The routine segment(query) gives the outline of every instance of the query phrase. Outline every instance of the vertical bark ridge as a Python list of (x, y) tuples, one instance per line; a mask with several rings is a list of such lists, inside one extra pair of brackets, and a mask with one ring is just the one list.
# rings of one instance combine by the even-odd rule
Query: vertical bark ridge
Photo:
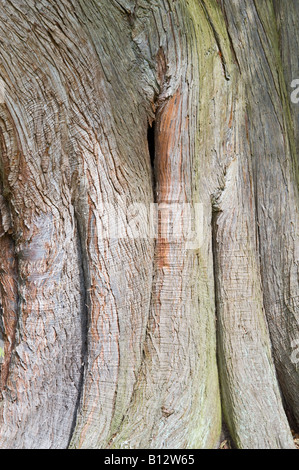
[[(299, 35), (296, 26), (299, 20), (298, 4), (293, 0), (288, 3), (287, 10), (280, 0), (274, 0), (275, 12), (278, 25), (278, 38), (279, 50), (282, 66), (282, 71), (285, 81), (285, 110), (286, 116), (290, 115), (289, 124), (287, 128), (290, 144), (290, 149), (293, 159), (295, 191), (294, 197), (297, 202), (296, 210), (298, 214), (299, 196), (299, 157), (299, 120), (298, 105), (292, 97), (294, 90), (293, 82), (297, 80), (297, 88), (299, 77), (299, 65), (296, 59), (299, 46)], [(299, 429), (298, 406), (293, 394), (288, 392), (287, 387), (283, 387), (287, 400), (287, 410), (291, 420), (293, 428)], [(284, 305), (289, 306), (289, 311), (294, 313), (298, 320), (299, 300), (298, 291), (295, 286), (291, 288), (291, 294), (289, 299), (284, 299), (281, 297), (277, 303), (281, 309)], [(297, 216), (297, 226), (294, 227), (295, 237), (297, 233), (297, 241), (295, 241), (295, 262), (298, 266), (299, 252), (299, 242), (298, 238), (299, 228)], [(295, 333), (293, 341), (293, 348), (298, 344), (298, 337)], [(293, 279), (296, 279), (296, 270), (294, 264), (293, 269)], [(294, 388), (298, 388), (298, 384), (294, 383)]]
[[(280, 446), (293, 447), (291, 433), (283, 410), (282, 403), (271, 357), (271, 346), (264, 316), (261, 283), (259, 271), (258, 248), (255, 231), (254, 193), (252, 183), (250, 153), (245, 107), (245, 94), (241, 86), (240, 65), (231, 36), (231, 30), (225, 25), (225, 18), (213, 2), (204, 2), (206, 7), (210, 9), (209, 22), (214, 21), (221, 37), (226, 37), (225, 48), (226, 63), (229, 68), (230, 81), (223, 81), (223, 62), (219, 68), (219, 43), (211, 35), (201, 34), (206, 39), (201, 46), (201, 89), (200, 146), (203, 156), (200, 160), (198, 173), (200, 194), (208, 193), (211, 198), (213, 210), (218, 212), (213, 217), (214, 274), (217, 294), (218, 365), (220, 377), (223, 414), (237, 447)], [(259, 390), (258, 399), (265, 403), (264, 408), (271, 406), (274, 420), (278, 431), (273, 433), (271, 425), (265, 425), (265, 420), (260, 411), (264, 406), (257, 403), (256, 389)], [(229, 17), (229, 25), (234, 24), (234, 17)], [(210, 33), (215, 37), (215, 25)], [(262, 431), (259, 439), (258, 422)], [(212, 161), (213, 172), (208, 171)]]
[[(160, 215), (160, 222), (156, 247), (151, 309), (144, 351), (144, 358), (131, 402), (120, 428), (108, 445), (113, 448), (124, 447), (168, 448), (209, 447), (215, 446), (220, 434), (219, 392), (216, 366), (213, 286), (209, 285), (209, 277), (212, 268), (210, 226), (204, 232), (203, 248), (188, 249), (188, 240), (182, 236), (175, 239), (166, 229), (173, 216), (165, 214), (175, 206), (201, 201), (193, 171), (196, 167), (197, 146), (199, 89), (197, 85), (198, 69), (197, 41), (200, 34), (197, 29), (199, 21), (206, 16), (195, 1), (186, 7), (181, 3), (175, 6), (167, 2), (170, 13), (165, 18), (172, 23), (173, 39), (169, 35), (164, 54), (166, 61), (164, 80), (158, 100), (159, 104), (155, 124), (155, 165), (157, 201), (164, 210)], [(164, 99), (168, 76), (172, 77), (171, 95)], [(156, 19), (156, 25), (162, 20)]]
[[(151, 293), (153, 254), (154, 243), (146, 232), (148, 225), (147, 215), (140, 214), (139, 226), (147, 228), (143, 236), (133, 237), (134, 214), (130, 205), (138, 203), (148, 208), (153, 199), (150, 160), (147, 137), (147, 123), (153, 113), (145, 93), (139, 95), (139, 89), (144, 83), (143, 71), (131, 67), (136, 60), (135, 44), (131, 41), (131, 27), (126, 10), (108, 7), (103, 15), (91, 1), (87, 6), (82, 4), (82, 9), (90, 21), (86, 29), (93, 48), (92, 55), (97, 74), (96, 79), (101, 85), (92, 96), (98, 105), (95, 116), (88, 117), (90, 128), (83, 125), (86, 116), (78, 116), (75, 134), (83, 136), (84, 144), (78, 139), (75, 144), (75, 154), (80, 157), (77, 169), (78, 193), (75, 203), (83, 234), (84, 255), (86, 259), (89, 295), (88, 359), (85, 374), (83, 391), (76, 429), (70, 447), (104, 447), (120, 424), (130, 401), (134, 385), (141, 361)], [(119, 24), (122, 35), (115, 35), (111, 28), (115, 23)], [(152, 101), (156, 88), (149, 83), (148, 88)], [(110, 77), (117, 78), (113, 88), (109, 85)], [(130, 59), (127, 63), (121, 59), (128, 55)], [(108, 228), (108, 234), (103, 236), (104, 228)], [(89, 99), (88, 91), (84, 99)]]
[[(0, 35), (3, 46), (1, 54), (1, 71), (2, 81), (5, 85), (4, 101), (1, 105), (1, 131), (5, 149), (1, 156), (2, 176), (4, 191), (10, 207), (12, 236), (14, 241), (18, 280), (17, 331), (15, 346), (11, 360), (9, 373), (0, 408), (0, 444), (2, 448), (63, 448), (67, 446), (76, 404), (80, 379), (82, 334), (81, 321), (82, 303), (76, 233), (69, 187), (69, 164), (67, 160), (68, 137), (67, 133), (65, 107), (57, 79), (52, 76), (51, 56), (45, 58), (39, 35), (35, 36), (36, 12), (27, 5), (19, 4), (16, 12), (14, 4), (1, 5)], [(19, 16), (20, 21), (15, 23), (8, 19), (11, 14)], [(11, 74), (11, 63), (15, 64), (15, 70)]]
[(78, 257), (80, 273), (80, 291), (82, 295), (81, 328), (82, 332), (81, 361), (80, 377), (78, 385), (78, 392), (76, 404), (74, 411), (73, 421), (71, 431), (69, 437), (68, 448), (69, 446), (76, 426), (78, 414), (79, 413), (82, 394), (84, 385), (84, 381), (85, 369), (87, 363), (88, 351), (87, 337), (88, 327), (88, 311), (89, 307), (88, 304), (87, 285), (88, 287), (86, 260), (84, 256), (84, 252), (82, 246), (82, 235), (80, 225), (77, 219), (76, 213), (74, 210), (75, 217), (78, 252)]
[(12, 353), (15, 346), (15, 343), (17, 320), (18, 291), (17, 286), (18, 282), (17, 269), (15, 254), (15, 248), (14, 243), (10, 235), (7, 234), (3, 226), (3, 218), (2, 220), (1, 227), (0, 246), (1, 256), (0, 279), (0, 287), (1, 293), (0, 297), (1, 301), (1, 323), (2, 335), (4, 342), (4, 357), (1, 365), (0, 376), (0, 395), (5, 390), (10, 368)]
[[(298, 162), (296, 158), (294, 139), (291, 134), (290, 101), (285, 83), (278, 38), (275, 13), (272, 2), (257, 2), (253, 3), (245, 1), (239, 2), (224, 2), (230, 33), (246, 85), (248, 123), (248, 129), (252, 159), (257, 209), (257, 221), (259, 228), (262, 277), (265, 309), (270, 331), (274, 358), (280, 385), (289, 408), (298, 421), (298, 393), (299, 379), (298, 368), (292, 359), (294, 342), (298, 338), (299, 324), (297, 295), (298, 291), (298, 235), (298, 179), (297, 174)], [(251, 61), (244, 50), (251, 50)], [(284, 62), (286, 70), (290, 66)]]
[(236, 446), (243, 448), (293, 448), (292, 436), (283, 407), (271, 353), (271, 344), (263, 306), (263, 300), (255, 222), (256, 219), (251, 171), (247, 158), (249, 148), (246, 142), (239, 141), (239, 136), (245, 135), (242, 128), (243, 98), (241, 93), (240, 101), (236, 100), (235, 121), (232, 128), (231, 143), (232, 160), (226, 170), (224, 190), (217, 198), (217, 216), (214, 221), (216, 289), (217, 295), (218, 360), (221, 383), (223, 413)]

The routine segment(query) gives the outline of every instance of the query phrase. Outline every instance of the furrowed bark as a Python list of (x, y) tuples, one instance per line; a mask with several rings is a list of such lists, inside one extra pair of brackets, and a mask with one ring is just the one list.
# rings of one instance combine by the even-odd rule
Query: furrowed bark
[[(296, 110), (289, 104), (288, 79), (297, 70), (291, 55), (299, 40), (291, 32), (296, 3), (292, 0), (287, 14), (282, 1), (193, 0), (60, 0), (0, 2), (0, 99), (1, 180), (0, 211), (0, 295), (5, 354), (0, 377), (0, 448), (213, 448), (219, 443), (222, 419), (226, 422), (237, 448), (292, 448), (293, 444), (287, 417), (298, 419), (298, 368), (293, 359), (292, 346), (298, 337), (298, 161), (298, 131)], [(197, 203), (202, 214), (192, 240), (177, 222), (177, 211), (192, 210)], [(150, 206), (160, 204), (157, 238), (150, 230)], [(148, 128), (153, 125), (152, 142), (148, 141)]]

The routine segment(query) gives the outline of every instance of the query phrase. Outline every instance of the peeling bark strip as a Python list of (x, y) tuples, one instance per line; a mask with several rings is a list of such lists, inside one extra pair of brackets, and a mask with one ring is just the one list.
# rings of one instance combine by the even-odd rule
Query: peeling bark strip
[[(299, 34), (291, 21), (296, 12), (295, 0), (290, 0), (288, 10), (280, 0), (251, 1), (247, 0), (48, 0), (0, 1), (0, 176), (0, 279), (1, 327), (5, 343), (5, 356), (0, 375), (0, 448), (212, 448), (218, 445), (224, 419), (237, 448), (290, 448), (294, 446), (286, 413), (298, 425), (298, 366), (293, 363), (291, 346), (298, 337), (298, 303), (291, 301), (298, 293), (299, 198), (298, 193), (298, 112), (290, 104), (287, 89), (291, 75), (297, 71), (291, 57), (299, 41)], [(185, 237), (175, 242), (160, 223), (157, 239), (130, 237), (126, 207), (138, 202), (148, 208), (151, 203), (169, 204), (202, 203), (205, 218), (199, 248), (191, 250)], [(126, 230), (120, 239), (103, 208), (107, 205), (116, 210)], [(108, 227), (110, 238), (101, 237)]]

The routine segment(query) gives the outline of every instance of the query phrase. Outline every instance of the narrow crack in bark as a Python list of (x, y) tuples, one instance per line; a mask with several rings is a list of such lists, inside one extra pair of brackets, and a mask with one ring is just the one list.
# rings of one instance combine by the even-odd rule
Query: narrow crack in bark
[(241, 75), (241, 67), (235, 50), (234, 43), (229, 30), (228, 25), (228, 20), (226, 11), (224, 6), (222, 2), (220, 6), (221, 7), (221, 11), (223, 15), (224, 21), (226, 25), (227, 31), (227, 35), (229, 40), (230, 46), (230, 47), (235, 63), (237, 66), (239, 72)]
[(148, 129), (147, 136), (150, 159), (152, 174), (152, 181), (153, 191), (154, 201), (155, 203), (157, 198), (156, 189), (156, 179), (155, 158), (155, 121), (153, 121), (151, 125), (149, 123)]
[(215, 297), (215, 303), (216, 337), (216, 358), (218, 373), (218, 379), (221, 401), (221, 409), (222, 429), (221, 434), (225, 437), (222, 439), (220, 438), (219, 446), (222, 440), (229, 440), (230, 447), (234, 448), (234, 443), (232, 438), (227, 424), (224, 417), (223, 413), (222, 404), (222, 390), (220, 376), (220, 372), (219, 349), (219, 334), (218, 327), (219, 329), (218, 313), (219, 297), (218, 293), (217, 278), (217, 264), (216, 249), (217, 239), (216, 241), (217, 233), (217, 219), (219, 215), (220, 210), (216, 205), (215, 201), (212, 201), (212, 211), (211, 230), (213, 262), (214, 293)]
[(81, 365), (80, 377), (78, 385), (78, 394), (74, 412), (73, 421), (72, 425), (69, 439), (67, 448), (70, 445), (76, 425), (77, 417), (80, 406), (81, 398), (83, 390), (84, 384), (85, 367), (86, 365), (88, 354), (88, 342), (87, 338), (88, 328), (88, 303), (86, 280), (86, 275), (85, 273), (86, 269), (84, 265), (84, 258), (82, 244), (82, 237), (80, 231), (80, 223), (78, 219), (74, 209), (74, 217), (76, 229), (77, 238), (78, 256), (80, 277), (81, 293), (82, 295), (81, 300), (82, 304), (81, 317), (82, 337), (81, 356), (82, 360)]
[[(138, 379), (142, 370), (142, 368), (146, 359), (145, 349), (146, 345), (146, 340), (148, 336), (148, 332), (150, 331), (149, 325), (150, 317), (150, 312), (152, 304), (153, 293), (153, 289), (155, 276), (155, 266), (156, 244), (155, 240), (154, 249), (153, 265), (152, 280), (152, 285), (150, 298), (149, 303), (149, 312), (145, 334), (143, 343), (142, 348), (141, 361), (138, 370), (136, 374), (136, 379), (131, 396), (130, 401), (120, 423), (118, 427), (108, 439), (107, 444), (107, 448), (113, 445), (113, 442), (117, 436), (123, 425), (126, 417), (131, 407), (134, 402), (136, 391), (136, 386), (138, 386)], [(156, 160), (155, 162), (156, 155), (155, 142), (156, 138), (155, 135), (156, 131), (155, 120), (148, 124), (147, 134), (148, 150), (150, 162), (151, 172), (151, 177), (153, 193), (153, 202), (156, 203), (157, 198), (157, 194), (156, 190), (157, 186), (156, 177)]]
[(203, 1), (202, 5), (204, 12), (213, 32), (214, 37), (218, 48), (224, 74), (225, 79), (228, 81), (232, 80), (228, 70), (226, 58), (224, 54), (223, 47), (222, 49), (220, 38), (218, 33), (213, 23), (211, 16), (210, 16), (207, 8)]

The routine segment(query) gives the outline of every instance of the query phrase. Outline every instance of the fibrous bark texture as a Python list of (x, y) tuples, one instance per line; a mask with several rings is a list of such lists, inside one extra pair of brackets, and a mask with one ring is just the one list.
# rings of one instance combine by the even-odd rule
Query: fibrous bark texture
[[(299, 343), (298, 311), (299, 247), (299, 195), (298, 190), (299, 106), (291, 102), (291, 81), (299, 77), (297, 52), (299, 40), (297, 1), (265, 0), (17, 0), (0, 0), (0, 266), (1, 338), (5, 344), (0, 376), (0, 448), (212, 448), (218, 446), (223, 422), (237, 448), (293, 448), (291, 429), (299, 427), (299, 375), (294, 346)], [(190, 230), (174, 237), (168, 228), (178, 222), (176, 209), (200, 207), (199, 223), (195, 222), (191, 244)], [(151, 209), (158, 207), (157, 226), (152, 229)]]

